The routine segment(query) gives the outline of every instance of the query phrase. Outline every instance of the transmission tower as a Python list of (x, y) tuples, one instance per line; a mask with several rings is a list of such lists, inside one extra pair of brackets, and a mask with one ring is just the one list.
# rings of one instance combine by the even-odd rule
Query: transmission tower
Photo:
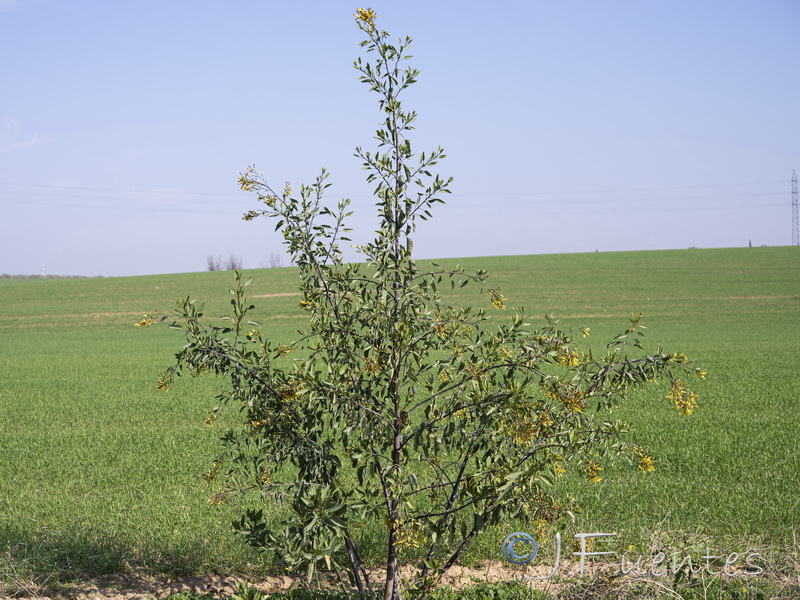
[(800, 227), (798, 219), (798, 182), (796, 170), (793, 170), (792, 183), (792, 245), (796, 246), (800, 244)]

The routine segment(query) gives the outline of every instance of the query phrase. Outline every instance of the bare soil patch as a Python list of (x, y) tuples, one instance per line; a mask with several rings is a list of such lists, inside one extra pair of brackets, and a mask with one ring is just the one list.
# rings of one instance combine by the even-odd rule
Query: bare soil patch
[(300, 296), (300, 292), (287, 292), (283, 293), (259, 294), (247, 296), (250, 298), (264, 298), (285, 297)]

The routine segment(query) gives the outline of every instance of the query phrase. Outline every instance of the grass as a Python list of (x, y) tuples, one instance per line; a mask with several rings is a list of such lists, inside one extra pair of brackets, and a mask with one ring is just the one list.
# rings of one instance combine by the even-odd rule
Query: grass
[[(219, 430), (203, 425), (219, 385), (211, 379), (184, 381), (165, 394), (153, 388), (159, 372), (170, 363), (183, 338), (165, 328), (133, 328), (143, 313), (173, 308), (176, 298), (191, 295), (205, 301), (207, 315), (225, 314), (232, 274), (218, 272), (125, 278), (0, 280), (0, 456), (0, 563), (23, 579), (67, 581), (136, 569), (175, 575), (208, 573), (256, 575), (269, 570), (260, 557), (231, 535), (229, 524), (242, 507), (208, 505), (208, 489), (200, 477), (217, 452)], [(644, 312), (649, 341), (697, 358), (710, 379), (697, 386), (702, 406), (690, 419), (674, 414), (657, 386), (633, 396), (617, 415), (631, 424), (632, 437), (650, 449), (657, 461), (658, 471), (646, 475), (620, 464), (606, 464), (602, 484), (590, 484), (573, 470), (559, 481), (559, 492), (581, 504), (576, 531), (617, 531), (613, 546), (646, 554), (655, 547), (683, 549), (706, 545), (721, 553), (790, 548), (793, 527), (800, 527), (800, 460), (797, 455), (800, 385), (796, 362), (800, 352), (800, 248), (788, 247), (480, 258), (456, 261), (468, 270), (486, 268), (513, 306), (527, 306), (534, 319), (551, 312), (567, 326), (591, 327), (590, 341), (596, 348), (626, 326), (629, 313)], [(250, 291), (266, 334), (287, 342), (305, 321), (298, 300), (294, 268), (259, 270)], [(511, 523), (474, 547), (467, 560), (499, 559), (499, 539), (515, 527)], [(454, 295), (453, 303), (487, 306), (489, 302), (470, 286)]]

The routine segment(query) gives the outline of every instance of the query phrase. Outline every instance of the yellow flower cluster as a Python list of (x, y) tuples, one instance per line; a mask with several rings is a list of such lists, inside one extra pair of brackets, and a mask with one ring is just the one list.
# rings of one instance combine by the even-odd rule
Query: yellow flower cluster
[(168, 391), (172, 384), (172, 376), (165, 376), (167, 377), (160, 378), (155, 385), (155, 389), (162, 391)]
[(244, 191), (253, 191), (257, 189), (257, 182), (247, 177), (243, 174), (240, 174), (238, 181), (240, 189)]
[(443, 340), (447, 339), (451, 334), (452, 329), (452, 325), (441, 315), (437, 316), (436, 320), (433, 325), (433, 329), (436, 334)]
[(258, 199), (270, 208), (274, 207), (278, 200), (278, 198), (273, 194), (259, 194)]
[(533, 536), (537, 542), (541, 543), (545, 541), (548, 537), (549, 530), (548, 524), (546, 520), (542, 518), (536, 518), (533, 522)]
[(412, 548), (418, 548), (424, 543), (425, 537), (420, 526), (417, 522), (412, 522), (410, 527), (406, 526), (404, 522), (400, 521), (397, 527), (397, 537), (396, 541), (397, 547), (401, 549)]
[(547, 392), (549, 398), (560, 401), (570, 412), (582, 413), (586, 407), (586, 402), (584, 392), (579, 388), (559, 382), (552, 389)]
[(363, 370), (368, 373), (374, 374), (380, 372), (380, 364), (376, 360), (371, 357), (366, 358)]
[(374, 30), (375, 24), (376, 14), (373, 9), (369, 8), (358, 8), (354, 16), (359, 24), (359, 26), (362, 26), (368, 30)]
[[(582, 552), (584, 548), (586, 552), (589, 553), (593, 551), (593, 537), (588, 537), (581, 539), (576, 536), (576, 537), (573, 543), (573, 550), (576, 554)], [(585, 545), (583, 549), (582, 546), (582, 540)]]
[(594, 483), (598, 483), (602, 481), (600, 473), (603, 469), (596, 461), (592, 460), (588, 460), (586, 463), (586, 473), (587, 477), (590, 481)]
[(655, 466), (654, 461), (650, 455), (645, 452), (643, 448), (639, 446), (635, 446), (633, 449), (634, 453), (637, 463), (639, 469), (645, 472), (651, 472), (655, 470)]
[(267, 424), (268, 422), (267, 420), (263, 419), (259, 420), (252, 420), (250, 424), (251, 428), (251, 432), (253, 432), (262, 426)]
[(514, 444), (520, 446), (525, 446), (530, 444), (536, 436), (538, 429), (536, 421), (527, 417), (519, 418), (507, 419), (503, 417), (500, 422), (500, 432)]
[(672, 385), (671, 391), (665, 398), (670, 400), (679, 413), (688, 416), (692, 414), (697, 407), (697, 400), (698, 396), (686, 389), (685, 384), (680, 380), (675, 380)]
[(135, 326), (140, 327), (148, 327), (156, 323), (155, 318), (150, 315), (145, 314), (142, 319), (135, 324)]
[(685, 363), (689, 360), (685, 354), (681, 353), (674, 353), (669, 355), (668, 362), (675, 363)]
[(562, 349), (560, 353), (556, 356), (560, 364), (567, 367), (576, 366), (580, 363), (580, 355), (578, 352), (571, 350), (566, 350)]
[(305, 310), (309, 310), (313, 307), (313, 303), (309, 300), (307, 299), (302, 299), (299, 304), (301, 308)]
[(499, 288), (487, 288), (487, 291), (490, 295), (492, 299), (492, 306), (496, 309), (506, 310), (505, 302), (507, 298), (500, 292)]
[(218, 473), (219, 469), (219, 463), (215, 461), (211, 469), (201, 475), (204, 481), (209, 482), (215, 479)]
[(209, 497), (208, 501), (212, 506), (216, 506), (222, 504), (228, 498), (229, 493), (224, 487), (220, 487), (218, 492)]
[(300, 392), (303, 388), (302, 384), (295, 382), (291, 382), (293, 383), (282, 386), (279, 390), (278, 394), (281, 400), (288, 401), (294, 400), (298, 397)]
[(518, 415), (514, 418), (509, 418), (503, 417), (500, 422), (500, 431), (504, 436), (508, 437), (513, 444), (523, 446), (531, 444), (535, 438), (541, 434), (545, 429), (553, 423), (548, 412), (544, 410), (534, 417), (523, 415)]

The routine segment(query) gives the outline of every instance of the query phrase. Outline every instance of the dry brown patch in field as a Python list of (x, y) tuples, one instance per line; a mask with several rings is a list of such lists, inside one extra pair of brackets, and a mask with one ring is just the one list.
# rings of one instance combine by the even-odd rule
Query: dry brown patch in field
[(103, 312), (81, 313), (42, 314), (34, 315), (0, 315), (0, 328), (30, 328), (60, 326), (76, 326), (88, 323), (105, 323), (125, 324), (129, 322), (133, 324), (137, 319), (141, 318), (143, 313), (139, 311), (127, 311), (125, 312)]
[(251, 298), (266, 298), (281, 297), (285, 297), (300, 296), (300, 292), (286, 292), (282, 293), (260, 294), (250, 295), (247, 297)]

